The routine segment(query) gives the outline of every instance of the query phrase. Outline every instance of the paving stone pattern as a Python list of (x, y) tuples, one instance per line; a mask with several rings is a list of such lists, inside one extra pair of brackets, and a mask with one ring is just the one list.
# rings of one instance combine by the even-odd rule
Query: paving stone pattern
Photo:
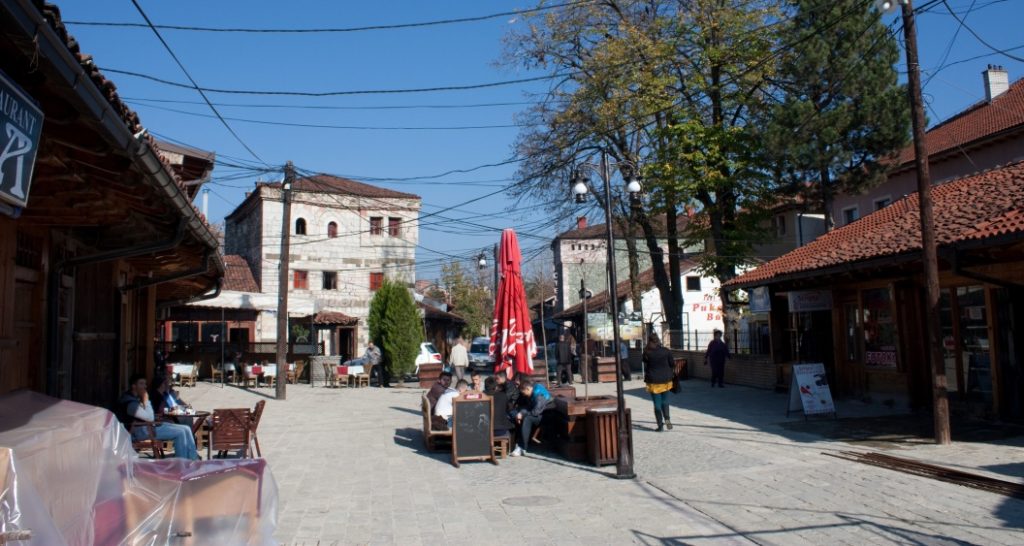
[[(614, 467), (595, 468), (571, 463), (538, 449), (523, 458), (451, 467), (448, 454), (425, 452), (420, 431), (419, 388), (328, 389), (289, 385), (287, 402), (269, 400), (260, 429), (261, 445), (279, 486), (278, 540), (287, 545), (376, 544), (736, 544), (740, 545), (881, 544), (952, 545), (1024, 544), (1024, 501), (835, 458), (824, 453), (865, 448), (780, 426), (803, 417), (784, 417), (785, 396), (741, 387), (710, 389), (707, 382), (685, 381), (683, 393), (672, 397), (674, 431), (654, 433), (653, 412), (639, 382), (627, 382), (627, 404), (633, 409), (637, 480), (613, 480)], [(912, 443), (881, 445), (896, 455), (986, 471), (1004, 478), (1024, 475), (1021, 439), (1003, 442), (942, 447)], [(272, 396), (272, 389), (247, 390), (202, 384), (181, 394), (199, 409), (252, 406), (258, 399)], [(613, 385), (591, 386), (591, 394), (611, 394)], [(843, 413), (870, 413), (873, 408), (842, 408)]]

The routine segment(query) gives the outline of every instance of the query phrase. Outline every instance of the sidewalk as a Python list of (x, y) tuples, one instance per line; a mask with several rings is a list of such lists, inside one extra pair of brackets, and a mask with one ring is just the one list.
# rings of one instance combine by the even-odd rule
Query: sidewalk
[[(975, 469), (1018, 479), (1024, 474), (1024, 444), (1019, 436), (1001, 442), (938, 447), (917, 441), (850, 443), (824, 438), (797, 416), (786, 418), (784, 395), (739, 387), (711, 389), (705, 381), (684, 381), (682, 393), (672, 397), (674, 431), (654, 433), (653, 411), (640, 382), (627, 382), (627, 403), (633, 410), (636, 480), (618, 481), (609, 477), (615, 468), (579, 466), (540, 452), (524, 458), (451, 467), (448, 455), (423, 451), (418, 388), (328, 389), (289, 385), (287, 402), (268, 401), (260, 432), (261, 444), (280, 488), (280, 515), (277, 537), (285, 544), (460, 544), (522, 541), (557, 544), (1024, 544), (1024, 501), (830, 457), (822, 453), (840, 450), (884, 450), (898, 456)], [(248, 391), (202, 384), (181, 394), (199, 409), (250, 406), (273, 390)], [(873, 408), (840, 407), (841, 414), (868, 415)], [(591, 385), (590, 394), (612, 394), (615, 385)]]

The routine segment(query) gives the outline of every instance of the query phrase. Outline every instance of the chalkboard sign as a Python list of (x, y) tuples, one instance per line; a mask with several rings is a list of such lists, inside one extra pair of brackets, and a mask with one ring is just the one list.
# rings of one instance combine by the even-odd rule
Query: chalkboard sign
[(452, 450), (452, 464), (458, 468), (460, 461), (481, 461), (488, 460), (497, 465), (493, 448), (493, 399), (485, 395), (476, 395), (476, 399), (469, 399), (465, 396), (456, 397), (453, 401)]

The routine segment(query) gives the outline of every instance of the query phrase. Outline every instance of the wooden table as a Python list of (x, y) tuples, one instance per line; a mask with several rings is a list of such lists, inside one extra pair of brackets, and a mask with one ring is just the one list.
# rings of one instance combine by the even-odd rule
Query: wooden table
[(589, 410), (600, 409), (617, 408), (617, 399), (612, 396), (595, 396), (588, 399), (579, 398), (571, 399), (560, 395), (554, 398), (556, 410), (563, 415), (559, 425), (557, 445), (561, 455), (572, 461), (586, 461), (588, 440), (587, 414)]
[(199, 450), (201, 443), (200, 433), (204, 425), (212, 413), (198, 410), (190, 414), (186, 414), (164, 413), (165, 416), (175, 423), (182, 424), (190, 426), (195, 439), (197, 450)]

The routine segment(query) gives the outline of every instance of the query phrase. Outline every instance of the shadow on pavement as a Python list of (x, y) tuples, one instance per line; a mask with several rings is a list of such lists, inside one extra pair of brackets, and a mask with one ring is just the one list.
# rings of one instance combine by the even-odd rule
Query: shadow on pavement
[(427, 450), (424, 443), (422, 430), (418, 428), (406, 427), (395, 429), (394, 440), (395, 444), (409, 449), (420, 455), (440, 461), (448, 462), (451, 457), (450, 451), (446, 452), (444, 451), (432, 452)]
[(422, 416), (422, 411), (405, 407), (395, 406), (390, 406), (390, 409), (397, 411), (414, 415), (418, 416)]
[[(674, 407), (724, 419), (738, 424), (737, 431), (743, 431), (744, 427), (775, 434), (796, 442), (813, 442), (825, 439), (844, 442), (868, 448), (888, 448), (902, 444), (931, 444), (933, 436), (933, 420), (930, 412), (879, 414), (894, 412), (881, 405), (869, 405), (856, 400), (838, 400), (836, 404), (840, 418), (814, 417), (806, 419), (799, 412), (786, 417), (787, 394), (732, 385), (728, 385), (723, 389), (712, 389), (706, 381), (690, 379), (681, 383), (682, 393), (670, 395), (670, 403)], [(1016, 445), (1024, 441), (1024, 427), (963, 416), (954, 416), (951, 423), (954, 442), (1007, 444)], [(643, 387), (626, 389), (626, 393), (648, 401), (649, 396)], [(674, 419), (676, 426), (687, 426), (684, 419)], [(732, 427), (723, 426), (715, 428), (728, 429)]]

